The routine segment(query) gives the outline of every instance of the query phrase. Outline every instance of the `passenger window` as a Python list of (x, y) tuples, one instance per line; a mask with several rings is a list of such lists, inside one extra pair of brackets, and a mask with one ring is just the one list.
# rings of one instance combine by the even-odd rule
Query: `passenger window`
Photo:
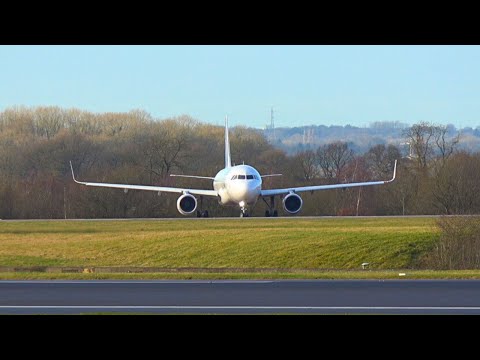
[(253, 179), (253, 175), (247, 175), (247, 179)]
[(238, 175), (238, 179), (244, 180), (245, 179), (245, 175)]

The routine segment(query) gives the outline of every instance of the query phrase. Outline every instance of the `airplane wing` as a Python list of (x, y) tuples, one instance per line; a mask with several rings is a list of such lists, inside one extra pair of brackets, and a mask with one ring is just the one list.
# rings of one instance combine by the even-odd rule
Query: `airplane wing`
[(297, 193), (299, 192), (314, 191), (332, 189), (344, 188), (364, 186), (375, 185), (379, 185), (389, 183), (395, 181), (397, 161), (395, 159), (393, 175), (392, 180), (382, 181), (362, 182), (341, 184), (321, 185), (314, 186), (296, 187), (280, 189), (269, 189), (261, 191), (261, 197), (287, 194), (292, 192)]
[(214, 196), (216, 197), (218, 195), (217, 191), (213, 190), (191, 189), (168, 187), (151, 186), (143, 185), (114, 184), (106, 183), (82, 182), (75, 179), (72, 163), (70, 161), (70, 165), (73, 179), (76, 183), (88, 186), (104, 187), (111, 188), (116, 188), (123, 189), (127, 191), (131, 189), (134, 190), (141, 190), (161, 192), (179, 193), (180, 194), (185, 193), (189, 193), (193, 195)]

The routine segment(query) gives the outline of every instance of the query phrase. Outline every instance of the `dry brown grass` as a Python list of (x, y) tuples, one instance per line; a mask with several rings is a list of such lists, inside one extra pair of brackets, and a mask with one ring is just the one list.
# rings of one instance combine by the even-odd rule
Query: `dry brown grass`
[(374, 269), (406, 268), (415, 266), (418, 257), (431, 247), (438, 235), (432, 218), (338, 218), (309, 219), (295, 218), (253, 219), (222, 219), (170, 221), (166, 220), (152, 221), (19, 221), (0, 223), (0, 266), (137, 266), (215, 268), (271, 268), (324, 269), (357, 269), (362, 262), (369, 262)]

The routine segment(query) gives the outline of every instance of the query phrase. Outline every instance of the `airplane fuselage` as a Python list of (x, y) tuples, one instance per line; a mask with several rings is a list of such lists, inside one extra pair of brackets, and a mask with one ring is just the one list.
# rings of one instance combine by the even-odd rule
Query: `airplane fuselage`
[(261, 193), (262, 179), (258, 171), (254, 168), (248, 165), (240, 165), (222, 169), (216, 175), (213, 182), (213, 189), (218, 192), (219, 202), (223, 205), (236, 205), (245, 208), (252, 206), (256, 203)]

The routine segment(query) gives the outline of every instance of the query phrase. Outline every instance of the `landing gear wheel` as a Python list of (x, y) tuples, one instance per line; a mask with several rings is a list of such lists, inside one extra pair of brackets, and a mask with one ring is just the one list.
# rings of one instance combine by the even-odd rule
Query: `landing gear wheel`
[(202, 216), (202, 212), (201, 214), (200, 210), (197, 210), (196, 214), (197, 218), (203, 217)]
[(270, 216), (270, 212), (271, 211), (267, 210), (265, 212), (265, 217), (270, 217), (271, 215)]
[(273, 212), (273, 217), (278, 217), (278, 212), (279, 211), (275, 210)]
[(203, 215), (204, 218), (208, 218), (209, 217), (209, 213), (208, 210), (205, 210), (202, 215)]

